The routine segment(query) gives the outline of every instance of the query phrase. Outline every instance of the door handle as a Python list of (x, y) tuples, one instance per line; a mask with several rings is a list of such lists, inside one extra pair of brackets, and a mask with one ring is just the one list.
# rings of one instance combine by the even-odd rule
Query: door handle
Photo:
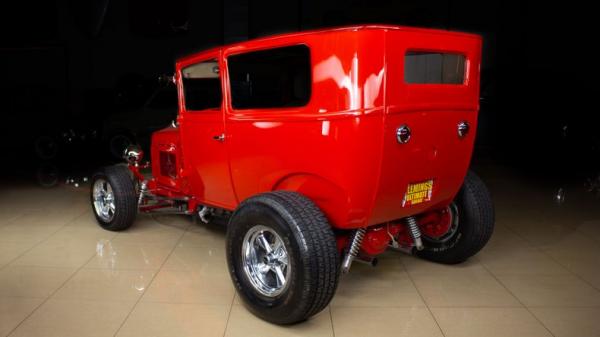
[(225, 138), (225, 135), (223, 134), (219, 134), (221, 135), (215, 135), (213, 136), (213, 140), (215, 140), (220, 142), (224, 142)]

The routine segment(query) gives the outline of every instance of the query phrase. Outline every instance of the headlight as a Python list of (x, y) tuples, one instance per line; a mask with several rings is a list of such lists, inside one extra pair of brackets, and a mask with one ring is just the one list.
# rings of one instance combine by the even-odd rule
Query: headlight
[(124, 154), (124, 158), (129, 164), (134, 165), (138, 165), (141, 161), (143, 158), (143, 150), (137, 145), (130, 145), (125, 149)]

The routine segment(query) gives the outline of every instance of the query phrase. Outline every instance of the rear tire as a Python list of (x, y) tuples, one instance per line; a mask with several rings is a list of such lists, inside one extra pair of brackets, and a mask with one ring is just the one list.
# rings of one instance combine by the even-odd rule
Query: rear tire
[[(250, 311), (264, 320), (278, 324), (293, 324), (304, 320), (324, 309), (329, 303), (333, 296), (337, 287), (339, 275), (339, 258), (334, 234), (325, 216), (311, 200), (295, 192), (277, 191), (262, 194), (249, 198), (241, 204), (230, 219), (227, 234), (227, 258), (230, 275), (239, 295)], [(269, 254), (259, 237), (265, 236), (273, 255)], [(285, 259), (275, 260), (285, 254)], [(277, 250), (273, 247), (282, 247)]]
[(92, 176), (91, 185), (91, 202), (93, 211), (96, 218), (101, 227), (111, 231), (120, 231), (129, 228), (135, 220), (137, 212), (137, 200), (135, 188), (128, 168), (120, 165), (106, 167), (98, 171)]
[(425, 248), (421, 251), (416, 251), (416, 255), (422, 258), (432, 261), (447, 264), (455, 264), (463, 262), (481, 250), (489, 240), (493, 232), (494, 224), (495, 220), (493, 203), (488, 190), (482, 180), (474, 173), (469, 171), (466, 176), (462, 187), (454, 200), (455, 209), (459, 212), (456, 217), (458, 223), (456, 231), (451, 238), (442, 242), (438, 242), (423, 235), (423, 241)]

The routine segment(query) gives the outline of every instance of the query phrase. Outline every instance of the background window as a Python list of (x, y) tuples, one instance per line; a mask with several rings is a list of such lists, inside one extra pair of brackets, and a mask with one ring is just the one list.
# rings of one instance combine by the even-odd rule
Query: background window
[(464, 84), (465, 56), (458, 54), (427, 52), (408, 52), (405, 56), (405, 64), (404, 71), (405, 83), (416, 84)]
[(182, 74), (184, 95), (186, 110), (201, 110), (219, 108), (221, 107), (222, 97), (221, 87), (218, 64), (216, 60), (212, 60), (195, 64), (182, 69)]
[(294, 107), (303, 106), (308, 103), (311, 92), (311, 80), (310, 53), (308, 47), (299, 45), (230, 56), (228, 62), (232, 103), (233, 108), (238, 109), (283, 107)]

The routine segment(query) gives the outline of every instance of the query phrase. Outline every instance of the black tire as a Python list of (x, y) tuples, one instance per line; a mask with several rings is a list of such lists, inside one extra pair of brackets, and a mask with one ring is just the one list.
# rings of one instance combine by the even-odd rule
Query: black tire
[(45, 188), (51, 188), (57, 186), (59, 181), (59, 169), (53, 164), (49, 163), (45, 163), (40, 166), (36, 172), (36, 179), (39, 185)]
[[(128, 168), (120, 165), (116, 165), (103, 168), (92, 175), (91, 185), (90, 198), (94, 215), (102, 228), (112, 231), (120, 231), (129, 228), (135, 220), (137, 212), (137, 200), (135, 188), (129, 172)], [(95, 204), (94, 189), (98, 185), (104, 182), (109, 183), (114, 199), (114, 210), (110, 218), (103, 217), (99, 212)]]
[[(238, 293), (250, 311), (264, 320), (277, 324), (293, 324), (304, 320), (316, 314), (325, 308), (331, 300), (337, 287), (339, 275), (339, 258), (334, 234), (326, 218), (320, 210), (312, 201), (298, 193), (286, 191), (276, 191), (255, 196), (243, 201), (232, 216), (228, 225), (226, 250), (229, 271)], [(281, 293), (275, 296), (265, 296), (255, 287), (244, 269), (242, 248), (246, 235), (259, 224), (275, 232), (284, 244), (289, 262), (290, 274)]]
[(421, 251), (416, 251), (416, 255), (422, 258), (439, 263), (450, 264), (455, 264), (463, 262), (481, 250), (489, 240), (493, 232), (495, 220), (493, 203), (488, 190), (482, 180), (474, 173), (469, 171), (466, 176), (462, 187), (454, 200), (454, 204), (458, 214), (456, 214), (457, 224), (456, 230), (452, 236), (443, 242), (439, 242), (428, 238), (427, 236), (423, 236), (423, 241), (425, 248)]

